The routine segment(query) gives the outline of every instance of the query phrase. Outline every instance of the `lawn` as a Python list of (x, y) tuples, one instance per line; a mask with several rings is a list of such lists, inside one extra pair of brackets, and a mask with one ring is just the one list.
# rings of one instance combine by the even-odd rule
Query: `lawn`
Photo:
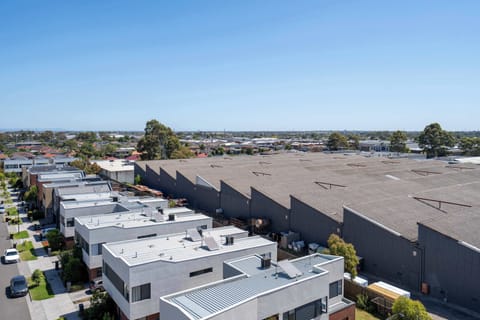
[(34, 250), (33, 245), (31, 241), (24, 241), (23, 243), (17, 244), (17, 250), (19, 251), (20, 255), (20, 256), (23, 261), (36, 260), (37, 258), (34, 254)]
[(377, 320), (380, 319), (376, 317), (365, 311), (358, 308), (356, 308), (355, 317), (356, 320)]
[(32, 300), (43, 300), (48, 299), (54, 297), (54, 295), (50, 287), (44, 276), (42, 279), (37, 287), (29, 278), (29, 289), (30, 295)]
[(13, 237), (13, 239), (24, 239), (29, 237), (28, 231), (24, 230), (14, 234)]

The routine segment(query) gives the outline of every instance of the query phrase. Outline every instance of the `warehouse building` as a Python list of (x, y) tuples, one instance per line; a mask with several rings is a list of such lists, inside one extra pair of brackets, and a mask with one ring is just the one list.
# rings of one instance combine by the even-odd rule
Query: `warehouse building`
[[(411, 291), (423, 291), (433, 296), (480, 312), (478, 283), (466, 279), (478, 279), (478, 265), (480, 257), (478, 225), (480, 201), (480, 167), (469, 164), (451, 164), (435, 160), (418, 161), (398, 158), (370, 157), (352, 154), (291, 153), (270, 156), (230, 157), (180, 160), (141, 161), (136, 163), (135, 170), (150, 186), (159, 189), (168, 195), (186, 198), (191, 207), (212, 213), (221, 212), (226, 218), (265, 218), (270, 220), (270, 231), (275, 232), (285, 232), (290, 230), (298, 233), (307, 242), (315, 242), (325, 245), (330, 234), (336, 233), (355, 245), (358, 254), (364, 258), (364, 272), (383, 278)], [(455, 263), (469, 265), (460, 278), (456, 272)], [(436, 266), (439, 255), (449, 262), (450, 269)], [(432, 243), (436, 236), (446, 242), (443, 250), (437, 250), (438, 243)]]

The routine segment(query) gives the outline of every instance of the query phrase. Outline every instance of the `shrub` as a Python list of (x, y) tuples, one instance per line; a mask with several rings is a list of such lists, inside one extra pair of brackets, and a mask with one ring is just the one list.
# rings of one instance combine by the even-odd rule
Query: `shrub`
[(368, 308), (369, 300), (367, 295), (365, 294), (359, 294), (355, 297), (357, 298), (356, 305), (359, 308), (363, 310), (367, 310)]
[(40, 285), (41, 281), (44, 279), (44, 275), (42, 271), (40, 269), (36, 269), (32, 274), (31, 278), (33, 282), (34, 282), (36, 286)]

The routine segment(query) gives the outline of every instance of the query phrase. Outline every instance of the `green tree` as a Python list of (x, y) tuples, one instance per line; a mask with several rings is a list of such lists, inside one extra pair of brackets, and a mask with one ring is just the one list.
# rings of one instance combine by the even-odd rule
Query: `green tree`
[(360, 137), (358, 135), (354, 134), (348, 136), (349, 147), (355, 150), (359, 150), (360, 148)]
[(178, 149), (172, 152), (170, 159), (184, 159), (191, 158), (195, 155), (194, 154), (188, 147), (183, 146)]
[(35, 185), (31, 186), (30, 186), (29, 190), (26, 191), (24, 195), (24, 200), (28, 202), (36, 202), (37, 198), (38, 191), (38, 187)]
[(401, 152), (399, 153), (407, 152), (408, 148), (406, 146), (406, 142), (408, 138), (405, 132), (399, 130), (394, 132), (393, 133), (390, 138), (390, 151), (395, 152)]
[(174, 151), (180, 149), (180, 143), (178, 138), (170, 128), (153, 119), (147, 122), (144, 132), (144, 136), (139, 141), (137, 145), (137, 150), (142, 153), (141, 160), (167, 159), (170, 159)]
[(327, 242), (329, 247), (324, 252), (328, 254), (340, 256), (344, 257), (344, 267), (345, 271), (351, 274), (352, 279), (357, 276), (357, 266), (359, 262), (356, 252), (353, 245), (345, 242), (342, 238), (335, 234), (331, 234)]
[(465, 155), (475, 156), (479, 156), (480, 154), (480, 138), (478, 137), (462, 137), (460, 141), (460, 147)]
[(328, 138), (327, 145), (328, 149), (334, 151), (347, 148), (349, 145), (347, 137), (337, 132), (333, 132)]
[(97, 134), (94, 132), (81, 132), (76, 135), (76, 139), (80, 141), (91, 143), (91, 144), (97, 141)]
[(112, 298), (108, 294), (107, 292), (95, 292), (90, 299), (90, 308), (86, 309), (82, 317), (83, 319), (88, 320), (114, 320), (115, 308), (115, 304)]
[(63, 247), (64, 243), (64, 238), (62, 234), (61, 234), (59, 230), (54, 229), (54, 230), (49, 231), (46, 235), (47, 240), (50, 248), (55, 251), (60, 249)]
[(397, 315), (398, 319), (413, 320), (431, 320), (431, 318), (427, 312), (424, 306), (420, 301), (416, 300), (412, 300), (403, 296), (396, 299), (393, 305), (392, 310), (393, 314)]
[(134, 183), (135, 185), (139, 185), (142, 184), (142, 176), (141, 178), (140, 174), (137, 174), (134, 178)]
[(32, 280), (35, 284), (37, 286), (39, 285), (44, 277), (44, 276), (43, 272), (39, 269), (36, 269), (32, 274), (31, 278)]
[(88, 142), (84, 142), (81, 146), (79, 152), (79, 156), (84, 157), (88, 159), (95, 155), (96, 151), (95, 148), (92, 143)]
[(431, 158), (439, 156), (443, 156), (447, 154), (447, 147), (450, 147), (454, 145), (455, 141), (453, 137), (450, 133), (446, 131), (441, 128), (440, 124), (436, 123), (433, 123), (426, 126), (423, 131), (418, 137), (419, 145), (426, 152), (427, 158)]

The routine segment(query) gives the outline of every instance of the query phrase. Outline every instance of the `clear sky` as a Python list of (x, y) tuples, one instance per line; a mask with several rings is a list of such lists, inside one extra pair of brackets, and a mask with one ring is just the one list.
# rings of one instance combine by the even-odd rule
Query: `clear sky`
[(297, 1), (237, 0), (73, 1), (2, 0), (0, 6), (0, 128), (59, 128), (73, 130), (143, 130), (147, 121), (154, 118), (176, 130), (420, 130), (430, 123), (439, 122), (446, 130), (480, 130), (480, 0), (333, 0)]

